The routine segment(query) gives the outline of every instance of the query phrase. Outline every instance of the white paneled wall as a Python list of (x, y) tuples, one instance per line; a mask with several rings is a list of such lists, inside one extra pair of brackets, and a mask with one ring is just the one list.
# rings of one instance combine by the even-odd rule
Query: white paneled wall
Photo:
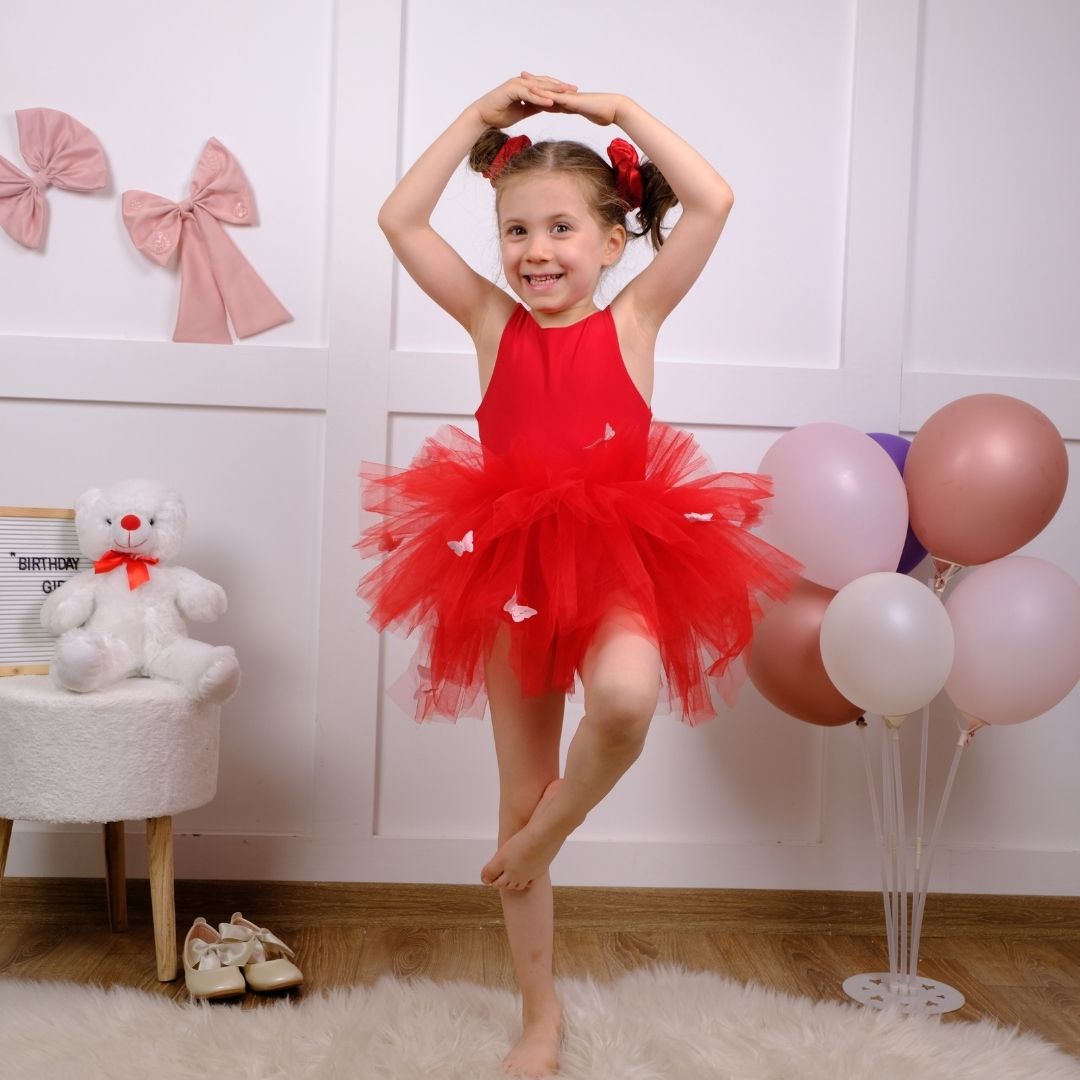
[(303, 4), (234, 0), (221, 4), (193, 3), (181, 12), (120, 0), (91, 5), (62, 0), (46, 16), (24, 5), (5, 5), (1, 49), (5, 64), (0, 119), (0, 153), (21, 168), (14, 109), (41, 105), (71, 113), (99, 137), (108, 158), (113, 182), (103, 193), (76, 196), (52, 189), (47, 197), (51, 220), (44, 257), (14, 257), (22, 252), (4, 251), (3, 333), (38, 337), (161, 340), (175, 315), (177, 280), (142, 256), (127, 239), (119, 211), (119, 196), (126, 189), (141, 189), (178, 201), (186, 196), (194, 167), (207, 139), (214, 135), (231, 151), (251, 182), (260, 224), (228, 231), (296, 319), (264, 342), (268, 346), (325, 344), (327, 191), (332, 162), (329, 127), (333, 4), (328, 0)]
[[(212, 804), (177, 819), (177, 874), (188, 877), (473, 882), (494, 846), (497, 781), (488, 720), (417, 726), (382, 692), (409, 664), (413, 643), (373, 633), (352, 590), (364, 568), (351, 547), (361, 526), (355, 474), (362, 459), (405, 465), (425, 437), (447, 422), (474, 433), (479, 379), (466, 335), (397, 270), (374, 218), (396, 177), (468, 102), (522, 66), (631, 95), (701, 149), (733, 185), (737, 203), (716, 255), (660, 338), (654, 409), (658, 418), (691, 429), (719, 468), (751, 471), (782, 430), (817, 419), (910, 434), (942, 403), (975, 391), (1011, 392), (1043, 408), (1066, 434), (1075, 467), (1080, 423), (1075, 286), (1080, 78), (1070, 60), (1080, 36), (1080, 10), (1068, 0), (721, 0), (655, 4), (553, 1), (540, 11), (473, 0), (321, 0), (301, 5), (282, 0), (192, 0), (183, 16), (130, 0), (56, 1), (47, 25), (29, 10), (6, 13), (0, 43), (0, 153), (19, 163), (13, 109), (41, 104), (71, 112), (102, 138), (114, 175), (110, 191), (88, 197), (50, 190), (51, 224), (45, 253), (28, 253), (0, 234), (0, 505), (69, 505), (83, 487), (128, 475), (158, 476), (185, 492), (192, 525), (180, 560), (227, 586), (231, 611), (202, 636), (236, 645), (245, 670), (242, 692), (225, 710), (220, 791)], [(558, 883), (803, 888), (877, 888), (878, 872), (856, 730), (813, 729), (779, 713), (747, 686), (737, 709), (694, 731), (658, 715), (642, 758), (558, 856)], [(981, 733), (965, 754), (933, 883), (947, 891), (1080, 893), (1079, 697), (1078, 693), (1032, 724)], [(179, 280), (135, 252), (120, 223), (119, 193), (134, 186), (179, 199), (208, 136), (221, 138), (249, 175), (261, 224), (229, 233), (295, 317), (292, 323), (230, 347), (171, 343)], [(436, 212), (436, 224), (479, 270), (499, 280), (491, 189), (461, 169)], [(96, 830), (16, 824), (9, 874), (98, 874)], [(1080, 575), (1076, 483), (1052, 526), (1026, 549)], [(532, 137), (574, 137), (603, 148), (615, 132), (555, 115), (523, 124)], [(933, 709), (930, 785), (936, 799), (956, 740), (947, 706)], [(602, 286), (605, 302), (648, 256), (642, 242)], [(581, 714), (580, 694), (566, 705), (565, 743)], [(904, 749), (909, 781), (918, 763), (914, 737)], [(140, 844), (130, 846), (133, 872), (146, 872)]]

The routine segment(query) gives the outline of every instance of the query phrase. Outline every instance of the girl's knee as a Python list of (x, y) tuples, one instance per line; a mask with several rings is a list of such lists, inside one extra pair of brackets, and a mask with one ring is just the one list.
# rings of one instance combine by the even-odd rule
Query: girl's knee
[(606, 740), (618, 743), (638, 743), (644, 740), (657, 705), (658, 689), (621, 683), (594, 688), (586, 707), (585, 722), (589, 723), (593, 731)]
[(503, 789), (500, 793), (499, 814), (500, 834), (505, 833), (512, 836), (529, 822), (549, 783), (557, 778), (556, 773), (535, 788), (524, 788), (518, 787), (512, 790)]

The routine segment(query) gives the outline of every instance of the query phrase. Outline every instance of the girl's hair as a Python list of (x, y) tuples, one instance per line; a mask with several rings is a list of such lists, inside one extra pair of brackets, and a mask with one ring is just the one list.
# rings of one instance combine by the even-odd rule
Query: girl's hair
[[(664, 243), (661, 227), (665, 214), (679, 202), (660, 170), (650, 161), (642, 161), (639, 166), (643, 190), (642, 204), (636, 215), (640, 228), (636, 231), (627, 227), (626, 218), (629, 208), (616, 189), (614, 168), (590, 147), (574, 141), (550, 140), (533, 144), (514, 155), (500, 172), (495, 183), (496, 191), (513, 178), (535, 171), (565, 171), (580, 179), (585, 189), (586, 199), (597, 218), (605, 225), (623, 225), (631, 237), (648, 235), (655, 251)], [(469, 167), (480, 174), (488, 169), (508, 136), (500, 129), (488, 128), (474, 144), (469, 154)]]

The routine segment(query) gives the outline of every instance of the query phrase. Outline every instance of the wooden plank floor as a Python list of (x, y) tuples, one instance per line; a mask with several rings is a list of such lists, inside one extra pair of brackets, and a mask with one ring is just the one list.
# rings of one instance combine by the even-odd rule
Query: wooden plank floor
[[(689, 890), (556, 888), (556, 975), (607, 980), (649, 963), (673, 963), (821, 1000), (847, 1001), (840, 985), (848, 975), (888, 968), (879, 894)], [(181, 938), (197, 914), (216, 924), (238, 909), (291, 943), (306, 977), (304, 993), (373, 982), (383, 975), (471, 981), (514, 990), (514, 977), (497, 898), (490, 890), (468, 886), (302, 884), (177, 881), (177, 924)], [(1040, 1035), (1080, 1058), (1080, 900), (1067, 898), (933, 896), (927, 909), (920, 972), (960, 989), (968, 1003), (945, 1022), (989, 1017)], [(108, 930), (103, 883), (87, 879), (7, 879), (0, 897), (0, 977), (119, 984), (186, 1001), (183, 978), (163, 985), (156, 979), (147, 882), (129, 882), (130, 930), (118, 935)], [(239, 1006), (254, 1009), (274, 997), (248, 994)]]

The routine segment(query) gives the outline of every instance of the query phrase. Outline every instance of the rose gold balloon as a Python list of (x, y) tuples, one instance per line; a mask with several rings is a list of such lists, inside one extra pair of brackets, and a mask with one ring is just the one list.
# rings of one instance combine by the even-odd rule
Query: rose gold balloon
[(955, 400), (934, 413), (914, 436), (904, 469), (912, 531), (932, 555), (965, 566), (985, 563), (1008, 555), (1035, 537), (1054, 516), (1064, 496), (1068, 475), (1066, 448), (1057, 427), (1040, 410), (1014, 397), (996, 394), (978, 394)]
[(783, 711), (800, 720), (822, 726), (838, 726), (857, 720), (864, 711), (852, 704), (837, 691), (826, 674), (820, 653), (819, 636), (824, 612), (836, 592), (801, 578), (788, 600), (771, 608), (758, 625), (749, 652), (748, 668), (750, 679), (765, 698)]

